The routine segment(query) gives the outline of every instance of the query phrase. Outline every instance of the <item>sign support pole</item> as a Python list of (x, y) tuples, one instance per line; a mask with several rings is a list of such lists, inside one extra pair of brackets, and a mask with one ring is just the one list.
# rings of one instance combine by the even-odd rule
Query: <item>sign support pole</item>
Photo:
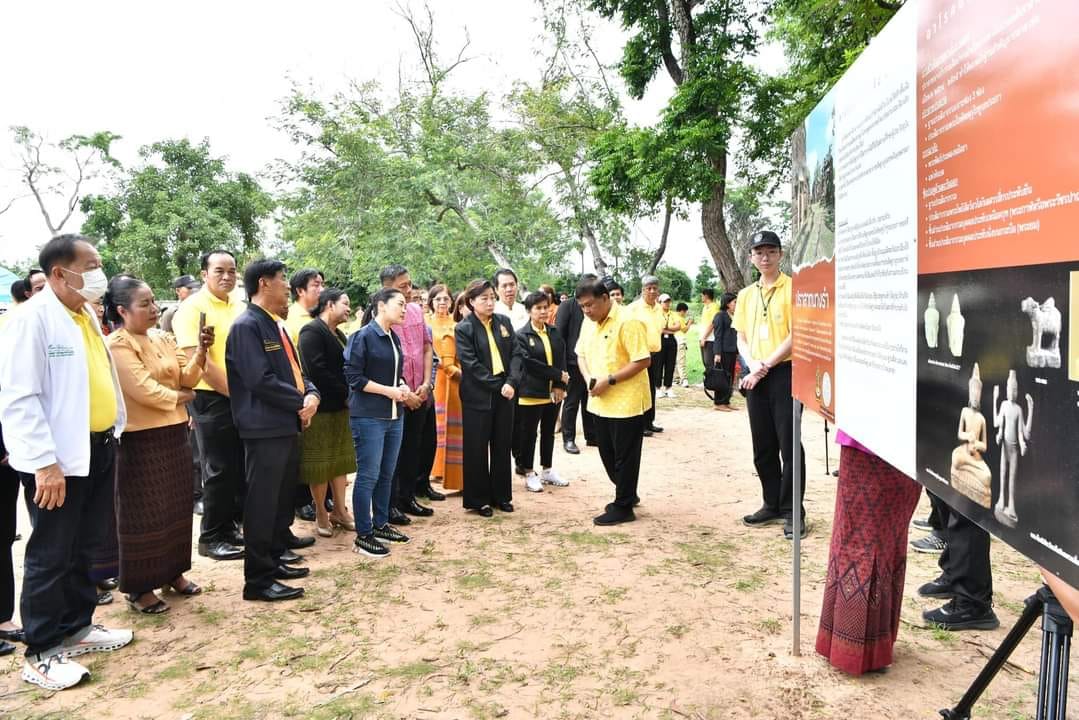
[(793, 531), (792, 544), (793, 605), (792, 610), (792, 654), (796, 657), (801, 655), (800, 649), (801, 561), (801, 532), (803, 521), (801, 512), (802, 504), (802, 486), (804, 479), (801, 472), (802, 456), (801, 436), (802, 402), (793, 398), (793, 450), (792, 454), (793, 472), (792, 505), (792, 527)]

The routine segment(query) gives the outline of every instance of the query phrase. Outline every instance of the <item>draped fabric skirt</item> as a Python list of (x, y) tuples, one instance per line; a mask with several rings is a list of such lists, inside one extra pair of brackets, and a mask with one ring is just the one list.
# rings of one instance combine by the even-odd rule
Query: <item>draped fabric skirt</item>
[(443, 490), (450, 491), (463, 489), (463, 438), (462, 409), (459, 393), (459, 382), (448, 378), (445, 374), (440, 372), (436, 377), (435, 398), (436, 426), (437, 438), (436, 453), (431, 475), (435, 477), (441, 477)]
[(333, 412), (317, 412), (312, 419), (311, 424), (301, 435), (300, 482), (309, 485), (325, 484), (337, 476), (343, 476), (356, 472), (355, 451), (349, 421), (349, 409)]

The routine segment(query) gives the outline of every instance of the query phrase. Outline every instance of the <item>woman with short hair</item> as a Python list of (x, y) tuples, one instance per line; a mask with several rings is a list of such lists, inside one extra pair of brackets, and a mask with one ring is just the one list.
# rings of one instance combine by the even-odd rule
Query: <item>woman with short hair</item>
[(461, 367), (457, 357), (454, 334), (456, 322), (462, 318), (453, 314), (454, 299), (447, 285), (437, 284), (429, 290), (429, 311), (428, 322), (431, 330), (434, 350), (440, 360), (437, 371), (434, 391), (437, 441), (432, 476), (440, 481), (445, 491), (455, 491), (463, 489), (463, 450), (460, 390)]

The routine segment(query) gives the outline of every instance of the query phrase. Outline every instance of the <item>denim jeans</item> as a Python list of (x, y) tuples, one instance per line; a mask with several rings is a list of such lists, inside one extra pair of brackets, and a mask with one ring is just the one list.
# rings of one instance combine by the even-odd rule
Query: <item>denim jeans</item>
[(397, 462), (403, 434), (403, 416), (394, 420), (378, 418), (350, 417), (350, 425), (356, 456), (357, 472), (353, 490), (353, 508), (357, 535), (361, 537), (372, 533), (372, 504), (374, 526), (383, 527), (388, 521), (393, 477)]

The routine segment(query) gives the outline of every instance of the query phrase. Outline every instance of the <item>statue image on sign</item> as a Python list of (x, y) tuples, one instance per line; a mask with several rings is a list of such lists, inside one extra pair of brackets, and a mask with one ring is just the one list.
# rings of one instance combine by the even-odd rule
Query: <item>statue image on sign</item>
[(977, 504), (987, 509), (991, 507), (992, 483), (991, 470), (981, 455), (987, 448), (987, 422), (980, 410), (981, 397), (983, 385), (978, 364), (975, 363), (969, 383), (969, 399), (968, 406), (963, 408), (959, 419), (958, 438), (962, 443), (952, 452), (950, 479), (952, 487)]
[(1021, 309), (1030, 319), (1033, 337), (1031, 345), (1026, 348), (1026, 359), (1028, 367), (1037, 368), (1061, 368), (1060, 337), (1062, 325), (1062, 317), (1052, 296), (1039, 305), (1031, 296), (1021, 301)]
[(937, 308), (934, 293), (930, 292), (927, 309), (924, 312), (924, 332), (927, 345), (930, 349), (936, 349), (938, 345), (940, 314)]
[(962, 355), (964, 337), (965, 319), (961, 313), (958, 295), (956, 293), (953, 298), (950, 312), (946, 320), (946, 326), (948, 334), (948, 346), (951, 353), (954, 357), (961, 357)]
[(1018, 520), (1015, 508), (1015, 485), (1019, 458), (1026, 454), (1030, 437), (1034, 402), (1030, 394), (1026, 394), (1027, 410), (1025, 420), (1022, 406), (1018, 402), (1018, 384), (1015, 371), (1010, 369), (1007, 381), (1007, 397), (998, 407), (999, 393), (999, 386), (994, 386), (994, 427), (997, 428), (996, 441), (1001, 447), (1000, 472), (1000, 490), (994, 513), (998, 521), (1009, 527), (1016, 527)]

